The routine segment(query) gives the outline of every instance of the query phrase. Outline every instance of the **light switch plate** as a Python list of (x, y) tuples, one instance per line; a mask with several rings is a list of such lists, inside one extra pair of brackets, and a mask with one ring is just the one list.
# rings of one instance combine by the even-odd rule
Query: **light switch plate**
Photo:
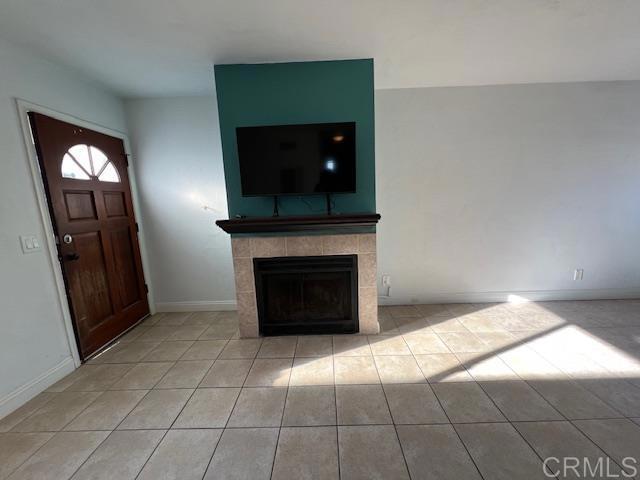
[(37, 252), (41, 250), (41, 243), (35, 235), (20, 235), (20, 241), (23, 253), (26, 254), (33, 253)]

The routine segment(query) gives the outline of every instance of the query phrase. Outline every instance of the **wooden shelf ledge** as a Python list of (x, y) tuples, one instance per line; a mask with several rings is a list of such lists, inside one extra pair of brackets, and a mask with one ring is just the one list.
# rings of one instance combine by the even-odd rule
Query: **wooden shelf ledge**
[(368, 227), (375, 226), (381, 218), (381, 214), (373, 213), (366, 213), (362, 214), (346, 214), (299, 216), (257, 217), (250, 217), (221, 220), (216, 220), (216, 224), (228, 234), (251, 233), (296, 232), (301, 232), (329, 230), (338, 230), (347, 228)]

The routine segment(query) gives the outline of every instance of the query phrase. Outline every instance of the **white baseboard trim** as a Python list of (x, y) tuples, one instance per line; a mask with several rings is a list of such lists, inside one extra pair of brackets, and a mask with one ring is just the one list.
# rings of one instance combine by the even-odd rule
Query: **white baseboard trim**
[(156, 310), (158, 313), (163, 312), (178, 312), (201, 311), (225, 311), (236, 310), (237, 308), (236, 300), (226, 300), (222, 301), (204, 301), (182, 302), (159, 302), (155, 304)]
[(56, 365), (34, 379), (6, 395), (0, 399), (0, 419), (4, 417), (18, 408), (49, 387), (76, 369), (72, 356), (69, 356)]
[[(401, 296), (378, 296), (379, 305), (397, 305), (439, 303), (477, 303), (506, 302), (512, 300), (514, 296), (531, 301), (576, 300), (622, 299), (640, 298), (640, 287), (635, 288), (615, 289), (582, 289), (518, 291), (460, 292), (425, 294), (417, 298), (413, 296), (409, 298)], [(238, 309), (236, 300), (224, 300), (220, 301), (159, 302), (154, 305), (157, 312), (221, 311), (230, 311)]]
[(504, 302), (516, 300), (541, 301), (566, 300), (586, 300), (627, 299), (640, 298), (640, 287), (635, 288), (615, 289), (548, 290), (522, 291), (463, 292), (445, 293), (426, 294), (417, 298), (413, 297), (409, 298), (400, 296), (395, 297), (379, 296), (379, 305), (399, 305), (429, 303), (477, 303)]

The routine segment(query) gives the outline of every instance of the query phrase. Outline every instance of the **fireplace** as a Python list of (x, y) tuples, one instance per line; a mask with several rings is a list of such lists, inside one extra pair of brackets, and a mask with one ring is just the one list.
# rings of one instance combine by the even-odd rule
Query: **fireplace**
[[(379, 333), (379, 326), (377, 312), (376, 233), (339, 234), (322, 232), (314, 235), (280, 235), (276, 233), (256, 235), (245, 232), (231, 239), (234, 270), (240, 338), (256, 338), (269, 333), (261, 332), (262, 326), (259, 320), (258, 302), (263, 303), (263, 297), (258, 300), (257, 284), (256, 277), (263, 277), (256, 272), (261, 268), (261, 263), (255, 260), (276, 260), (275, 264), (287, 259), (292, 259), (297, 262), (302, 257), (306, 258), (344, 256), (358, 259), (352, 265), (350, 288), (345, 290), (356, 296), (357, 300), (351, 299), (351, 306), (353, 313), (351, 331), (361, 334), (371, 335)], [(293, 310), (288, 312), (290, 319), (295, 318)], [(243, 225), (247, 219), (236, 220)], [(313, 324), (321, 320), (313, 317)], [(260, 318), (266, 318), (263, 313)], [(230, 220), (226, 222), (237, 222)]]
[(321, 256), (253, 258), (259, 328), (259, 334), (267, 336), (272, 335), (323, 334), (358, 333), (358, 255), (329, 255)]

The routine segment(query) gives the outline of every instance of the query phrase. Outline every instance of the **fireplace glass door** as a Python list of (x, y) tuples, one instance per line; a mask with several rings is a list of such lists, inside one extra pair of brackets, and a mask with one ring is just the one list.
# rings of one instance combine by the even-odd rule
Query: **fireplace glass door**
[(311, 334), (356, 333), (358, 329), (358, 316), (357, 255), (339, 255), (334, 256), (261, 258), (254, 259), (254, 264), (260, 331), (262, 335)]

